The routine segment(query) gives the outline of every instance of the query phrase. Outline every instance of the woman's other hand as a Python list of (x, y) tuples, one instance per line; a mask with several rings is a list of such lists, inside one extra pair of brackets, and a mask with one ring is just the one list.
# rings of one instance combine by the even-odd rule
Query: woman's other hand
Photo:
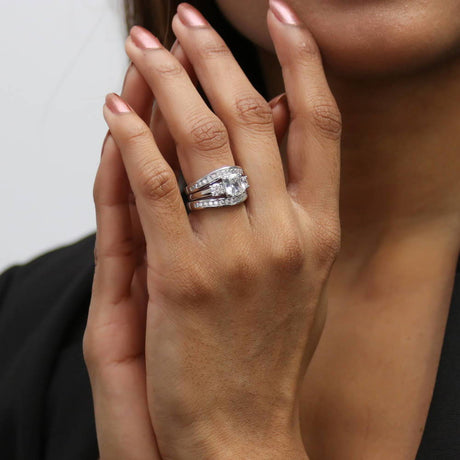
[[(91, 383), (100, 460), (123, 459), (136, 459), (156, 460), (160, 458), (147, 405), (144, 343), (145, 337), (145, 320), (148, 298), (146, 281), (145, 239), (129, 183), (119, 150), (109, 130), (103, 144), (100, 164), (95, 179), (93, 192), (96, 209), (97, 231), (94, 255), (95, 265), (92, 293), (87, 323), (83, 339), (83, 352)], [(144, 121), (148, 122), (152, 109), (152, 94), (144, 80), (131, 63), (126, 74), (122, 92), (123, 97), (137, 112)]]
[[(95, 272), (87, 325), (83, 341), (83, 349), (92, 387), (99, 450), (101, 460), (120, 459), (148, 459), (155, 460), (160, 458), (147, 406), (145, 362), (145, 319), (148, 300), (146, 276), (145, 237), (139, 218), (134, 198), (119, 150), (109, 131), (103, 143), (101, 160), (96, 176), (93, 193), (96, 207), (97, 227), (95, 253)], [(132, 62), (126, 73), (122, 91), (123, 97), (145, 123), (149, 123), (164, 155), (178, 176), (176, 150), (171, 148), (171, 136), (157, 106), (152, 106), (154, 100), (151, 90)], [(171, 51), (189, 73), (192, 80), (196, 81), (191, 65), (180, 48), (173, 46)]]

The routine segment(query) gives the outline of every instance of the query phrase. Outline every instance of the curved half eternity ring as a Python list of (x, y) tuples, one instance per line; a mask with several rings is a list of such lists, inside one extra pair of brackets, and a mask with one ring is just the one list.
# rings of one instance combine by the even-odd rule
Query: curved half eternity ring
[(236, 166), (225, 166), (210, 172), (192, 184), (186, 186), (185, 191), (187, 198), (187, 206), (190, 211), (213, 207), (232, 206), (244, 202), (248, 197), (246, 190), (249, 186), (246, 175), (244, 175), (242, 167)]

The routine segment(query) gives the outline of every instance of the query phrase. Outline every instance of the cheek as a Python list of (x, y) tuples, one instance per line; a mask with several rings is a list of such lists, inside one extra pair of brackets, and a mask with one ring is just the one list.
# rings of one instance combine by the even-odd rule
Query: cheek
[[(411, 1), (395, 0), (391, 2), (327, 0), (292, 0), (288, 1), (307, 25), (315, 37), (321, 49), (325, 65), (337, 74), (351, 76), (382, 76), (409, 73), (452, 57), (460, 56), (460, 0), (415, 0)], [(275, 52), (266, 26), (266, 16), (267, 0), (216, 0), (223, 13), (238, 30), (253, 42), (269, 51)]]
[(272, 44), (267, 30), (266, 19), (268, 4), (268, 0), (214, 0), (224, 15), (237, 30), (254, 43), (267, 49), (273, 50)]
[(310, 15), (306, 15), (305, 19), (310, 29), (317, 40), (322, 51), (326, 64), (338, 74), (353, 76), (386, 76), (411, 73), (444, 60), (448, 56), (460, 55), (460, 3), (456, 0), (451, 4), (451, 10), (447, 6), (449, 2), (444, 0), (443, 4), (446, 8), (441, 7), (438, 1), (424, 2), (370, 2), (355, 8), (331, 8), (321, 7), (310, 11)]

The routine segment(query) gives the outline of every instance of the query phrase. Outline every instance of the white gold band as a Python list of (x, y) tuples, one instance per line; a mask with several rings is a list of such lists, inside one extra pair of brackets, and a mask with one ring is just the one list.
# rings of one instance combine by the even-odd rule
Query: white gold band
[(187, 206), (190, 211), (194, 210), (212, 207), (230, 206), (238, 204), (246, 200), (248, 196), (246, 190), (249, 186), (247, 179), (243, 172), (242, 168), (238, 166), (225, 166), (212, 171), (193, 183), (185, 187), (185, 191), (187, 198)]

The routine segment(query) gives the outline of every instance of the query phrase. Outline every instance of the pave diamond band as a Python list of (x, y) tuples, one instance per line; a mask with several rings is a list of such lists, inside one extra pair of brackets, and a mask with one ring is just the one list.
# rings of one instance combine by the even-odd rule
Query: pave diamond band
[(247, 199), (247, 195), (246, 190), (249, 186), (247, 176), (243, 174), (243, 169), (238, 166), (225, 166), (212, 171), (193, 183), (185, 187), (185, 191), (188, 200), (187, 205), (189, 210), (195, 210), (210, 207), (232, 206), (241, 203)]

